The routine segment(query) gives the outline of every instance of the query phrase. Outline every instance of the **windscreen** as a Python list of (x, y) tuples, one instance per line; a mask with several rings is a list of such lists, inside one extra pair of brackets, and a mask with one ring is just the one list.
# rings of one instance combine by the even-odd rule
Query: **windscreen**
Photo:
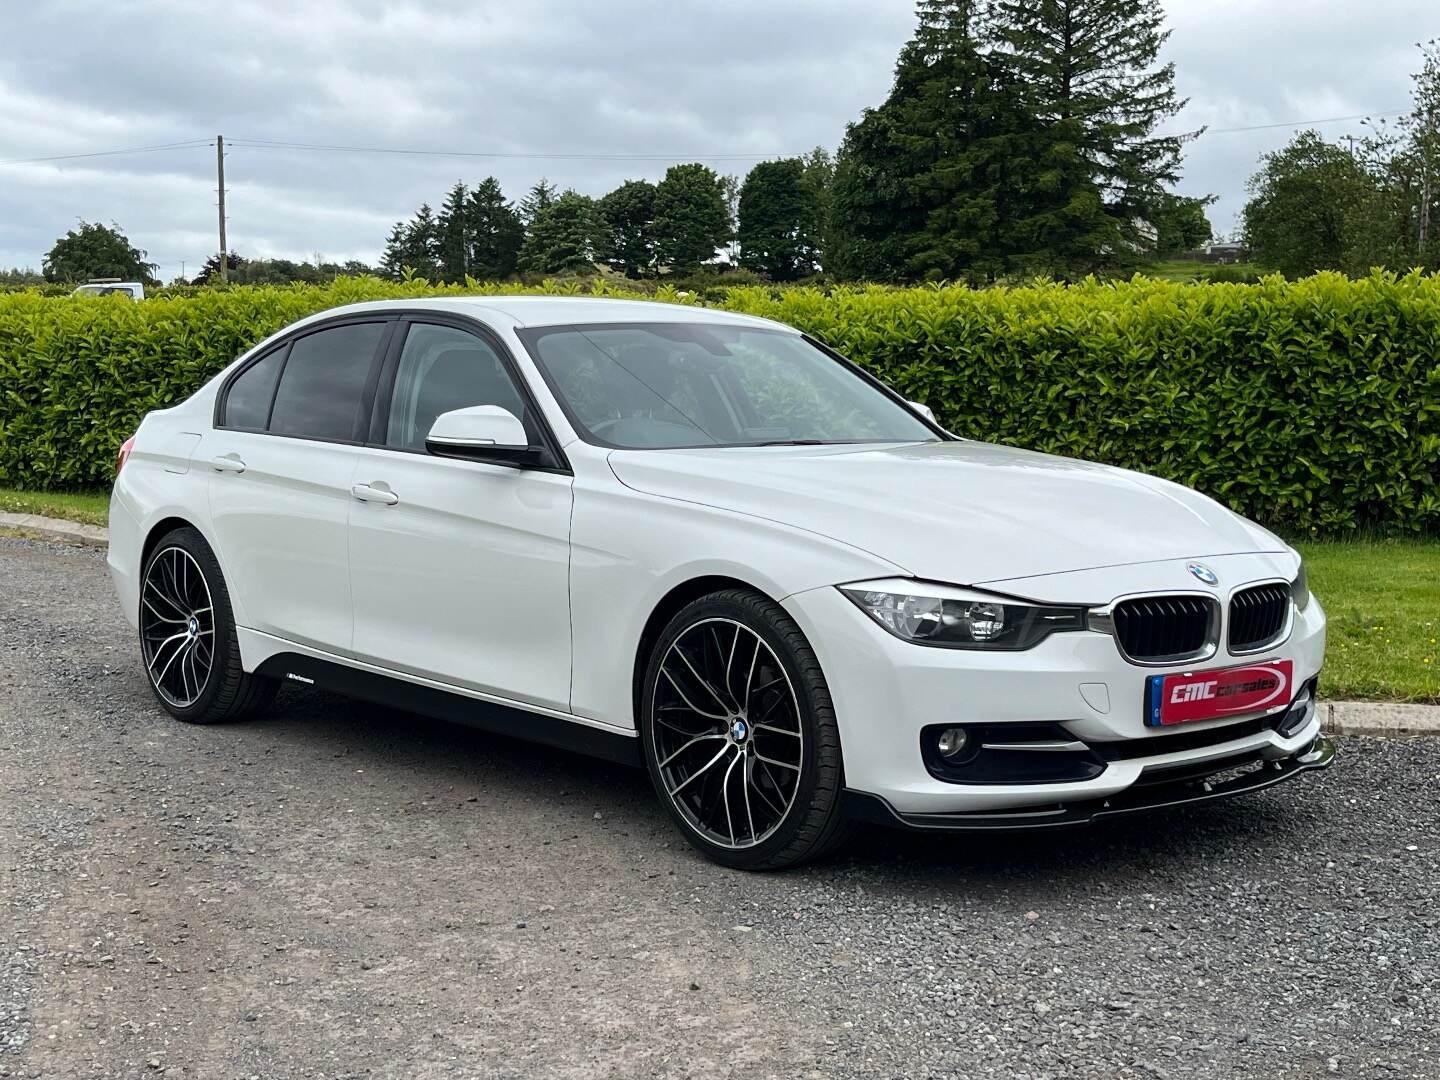
[(530, 329), (520, 335), (581, 435), (591, 442), (627, 449), (834, 443), (939, 441), (936, 433), (902, 404), (797, 334), (765, 329), (711, 324), (604, 324)]

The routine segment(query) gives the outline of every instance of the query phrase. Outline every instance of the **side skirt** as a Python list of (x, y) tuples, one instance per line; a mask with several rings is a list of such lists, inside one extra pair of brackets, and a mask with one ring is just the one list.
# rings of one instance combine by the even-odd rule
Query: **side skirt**
[(477, 699), (297, 653), (283, 652), (266, 657), (255, 672), (282, 681), (317, 686), (340, 694), (386, 706), (636, 767), (642, 764), (638, 739), (518, 708)]

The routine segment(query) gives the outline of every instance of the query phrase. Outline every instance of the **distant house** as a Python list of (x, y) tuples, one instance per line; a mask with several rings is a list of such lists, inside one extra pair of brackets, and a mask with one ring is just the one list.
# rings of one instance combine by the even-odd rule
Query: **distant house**
[(1206, 260), (1211, 262), (1229, 264), (1247, 261), (1249, 253), (1243, 244), (1237, 241), (1218, 241), (1207, 245), (1202, 249)]

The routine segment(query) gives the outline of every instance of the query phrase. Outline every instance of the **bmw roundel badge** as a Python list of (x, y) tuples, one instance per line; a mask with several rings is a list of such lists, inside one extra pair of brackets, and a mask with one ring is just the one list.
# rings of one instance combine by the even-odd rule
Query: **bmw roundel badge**
[(1191, 575), (1204, 584), (1214, 586), (1218, 584), (1219, 578), (1209, 567), (1201, 563), (1192, 562), (1187, 564), (1187, 569)]

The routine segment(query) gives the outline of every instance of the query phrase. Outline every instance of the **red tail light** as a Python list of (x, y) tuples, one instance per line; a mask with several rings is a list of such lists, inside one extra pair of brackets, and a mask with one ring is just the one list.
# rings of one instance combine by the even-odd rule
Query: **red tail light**
[(126, 462), (134, 444), (135, 436), (132, 436), (124, 441), (118, 452), (115, 468), (115, 475), (118, 477)]

